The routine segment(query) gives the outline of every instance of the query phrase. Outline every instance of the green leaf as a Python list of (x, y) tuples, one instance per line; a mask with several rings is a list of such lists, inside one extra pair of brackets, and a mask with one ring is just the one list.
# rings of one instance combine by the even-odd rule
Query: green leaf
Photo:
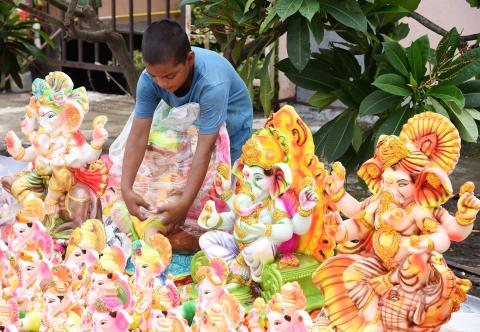
[(324, 37), (324, 25), (322, 17), (320, 13), (317, 13), (309, 23), (310, 30), (312, 33), (316, 42), (319, 44), (321, 43)]
[(416, 113), (413, 110), (407, 107), (401, 107), (401, 108), (394, 110), (379, 127), (376, 133), (376, 137), (375, 141), (377, 141), (381, 134), (389, 135), (399, 135), (400, 132), (403, 126), (408, 120), (411, 117)]
[(362, 11), (357, 1), (353, 0), (321, 0), (320, 6), (324, 9), (338, 21), (343, 24), (349, 27), (363, 32), (367, 32), (367, 20)]
[(388, 61), (399, 73), (408, 78), (409, 76), (409, 68), (408, 61), (405, 50), (403, 48), (399, 43), (395, 42), (384, 42), (383, 44), (385, 52), (386, 57)]
[(375, 3), (382, 4), (386, 4), (402, 6), (412, 12), (412, 11), (416, 10), (421, 0), (375, 0)]
[(453, 85), (457, 85), (471, 78), (480, 73), (480, 48), (474, 48), (468, 50), (459, 58), (452, 62), (452, 65), (460, 65), (460, 67), (453, 72), (455, 73), (447, 73), (448, 78), (445, 79), (445, 83), (446, 82)]
[(259, 33), (262, 34), (270, 27), (270, 25), (273, 21), (277, 14), (276, 9), (276, 7), (270, 7), (267, 9), (268, 13), (266, 17), (261, 24), (259, 29)]
[(427, 99), (430, 103), (433, 108), (433, 111), (444, 116), (448, 119), (450, 119), (450, 116), (449, 116), (447, 111), (439, 101), (432, 97), (428, 97)]
[(450, 101), (454, 102), (461, 108), (463, 108), (465, 104), (465, 99), (462, 92), (458, 87), (451, 85), (440, 85), (442, 86), (437, 86), (429, 90), (428, 93), (430, 95), (439, 98), (444, 101)]
[(254, 2), (256, 0), (247, 0), (247, 2), (245, 6), (244, 13), (244, 14), (248, 12), (250, 8), (250, 7)]
[(271, 109), (271, 105), (273, 94), (273, 90), (270, 79), (269, 70), (268, 70), (272, 54), (274, 54), (275, 48), (272, 48), (266, 57), (262, 68), (260, 74), (261, 85), (260, 86), (260, 100), (264, 111), (264, 115), (267, 116), (270, 114)]
[(311, 21), (314, 15), (318, 12), (320, 8), (319, 1), (317, 0), (303, 0), (302, 6), (301, 7), (299, 11), (301, 15), (303, 15), (309, 21)]
[(347, 88), (342, 88), (332, 91), (332, 94), (336, 96), (340, 101), (348, 107), (354, 109), (358, 108), (358, 105), (355, 100), (350, 93)]
[(48, 34), (43, 31), (39, 29), (34, 31), (39, 33), (39, 34), (48, 45), (53, 48), (57, 48), (57, 46), (53, 41)]
[(313, 106), (317, 107), (321, 110), (336, 100), (337, 98), (336, 96), (330, 93), (325, 92), (321, 91), (317, 91), (314, 95), (309, 98), (308, 102)]
[(411, 95), (412, 91), (406, 86), (407, 82), (404, 78), (399, 75), (395, 74), (385, 74), (378, 77), (372, 84), (378, 88), (386, 92), (399, 96), (407, 96)]
[(436, 49), (435, 54), (436, 60), (438, 64), (439, 64), (450, 58), (453, 58), (460, 39), (458, 32), (454, 27), (441, 39)]
[(204, 1), (202, 0), (182, 0), (180, 4), (180, 6), (195, 4), (200, 4)]
[(398, 96), (390, 94), (380, 90), (375, 90), (366, 97), (360, 104), (359, 111), (361, 115), (373, 115), (385, 112), (393, 106), (393, 105), (401, 102), (402, 98)]
[(297, 12), (300, 8), (302, 6), (303, 0), (294, 0), (296, 1), (288, 0), (278, 0), (275, 5), (277, 14), (282, 20), (283, 21)]
[(480, 80), (471, 80), (473, 81), (468, 81), (458, 86), (462, 91), (465, 98), (465, 107), (480, 107)]
[(333, 119), (323, 125), (314, 135), (313, 133), (313, 138), (315, 145), (315, 155), (319, 158), (323, 158), (325, 153), (325, 141), (329, 131), (332, 127), (336, 119)]
[(464, 110), (468, 112), (472, 117), (474, 119), (478, 121), (480, 121), (480, 111), (476, 110), (478, 109), (470, 108), (464, 108)]
[(355, 121), (354, 126), (354, 128), (352, 140), (352, 146), (356, 152), (358, 152), (362, 144), (363, 140), (362, 134), (363, 134), (362, 130), (358, 124), (357, 121)]
[(349, 51), (345, 49), (337, 47), (332, 47), (334, 60), (334, 68), (336, 73), (344, 78), (349, 81), (352, 78), (356, 79), (360, 77), (361, 73), (361, 68), (357, 60), (353, 54)]
[(319, 64), (319, 60), (311, 59), (303, 71), (299, 72), (293, 65), (288, 58), (276, 63), (275, 67), (281, 71), (293, 82), (301, 87), (311, 90), (315, 90), (332, 91), (338, 88), (339, 82), (334, 76), (329, 73)]
[(299, 71), (303, 70), (309, 61), (311, 53), (310, 46), (309, 34), (309, 30), (306, 19), (299, 15), (295, 15), (297, 16), (290, 18), (288, 25), (287, 40), (287, 50), (289, 58), (292, 63)]
[(407, 53), (411, 71), (413, 75), (417, 82), (422, 82), (424, 76), (426, 72), (426, 65), (428, 61), (430, 53), (430, 48), (429, 43), (428, 36), (425, 35), (413, 42), (409, 48)]
[(328, 132), (327, 136), (325, 140), (325, 155), (328, 161), (331, 162), (338, 159), (345, 153), (352, 142), (355, 121), (357, 117), (357, 113), (352, 111), (347, 110), (336, 117), (334, 122), (331, 128)]
[(478, 128), (473, 117), (469, 112), (462, 109), (454, 102), (446, 102), (445, 104), (450, 112), (450, 118), (455, 126), (458, 130), (462, 139), (468, 142), (476, 143), (478, 136)]
[(247, 36), (244, 36), (243, 38), (238, 41), (237, 42), (234, 47), (231, 53), (231, 56), (234, 63), (237, 64), (239, 58), (242, 50), (246, 42)]
[(228, 20), (220, 18), (206, 17), (202, 17), (198, 19), (198, 22), (204, 25), (218, 24), (221, 25), (229, 25), (231, 24)]
[(19, 88), (23, 88), (23, 83), (21, 78), (19, 74), (20, 71), (12, 71), (9, 73), (15, 82), (16, 84)]
[(401, 6), (393, 5), (385, 5), (368, 12), (368, 15), (390, 14), (409, 14), (410, 12), (409, 10)]

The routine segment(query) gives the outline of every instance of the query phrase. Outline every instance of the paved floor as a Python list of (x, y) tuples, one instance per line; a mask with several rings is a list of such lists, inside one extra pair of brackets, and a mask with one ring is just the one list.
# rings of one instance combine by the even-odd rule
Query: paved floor
[[(89, 91), (88, 96), (90, 105), (90, 109), (86, 116), (83, 124), (81, 128), (88, 137), (91, 132), (91, 126), (93, 118), (98, 115), (107, 115), (109, 120), (106, 127), (109, 132), (111, 137), (115, 137), (119, 134), (133, 109), (134, 101), (130, 97), (121, 95), (107, 95)], [(21, 137), (20, 122), (24, 114), (24, 108), (28, 103), (31, 95), (27, 93), (9, 93), (7, 94), (0, 94), (0, 149), (4, 147), (4, 137), (7, 131), (12, 130), (16, 132), (19, 137)]]

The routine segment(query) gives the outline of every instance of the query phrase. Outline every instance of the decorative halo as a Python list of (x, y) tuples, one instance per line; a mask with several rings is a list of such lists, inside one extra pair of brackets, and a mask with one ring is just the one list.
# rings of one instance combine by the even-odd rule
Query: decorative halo
[(431, 112), (424, 112), (413, 117), (404, 125), (399, 137), (402, 138), (408, 138), (420, 151), (426, 155), (434, 166), (438, 166), (448, 174), (452, 172), (459, 159), (460, 154), (461, 140), (459, 133), (451, 121), (439, 114)]

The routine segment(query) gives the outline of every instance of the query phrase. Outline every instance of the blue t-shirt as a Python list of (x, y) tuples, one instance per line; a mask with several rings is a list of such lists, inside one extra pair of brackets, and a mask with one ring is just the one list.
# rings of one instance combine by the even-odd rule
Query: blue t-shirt
[(253, 118), (253, 106), (246, 85), (236, 72), (232, 65), (222, 56), (212, 51), (195, 47), (191, 49), (195, 53), (194, 70), (192, 84), (190, 90), (186, 95), (179, 97), (172, 93), (165, 90), (158, 86), (146, 70), (143, 71), (137, 85), (137, 93), (135, 109), (135, 118), (151, 118), (156, 107), (162, 99), (172, 107), (177, 107), (193, 101), (201, 106), (198, 122), (199, 132), (204, 135), (217, 133), (225, 121), (230, 140), (232, 164), (240, 155), (242, 146), (251, 135)]

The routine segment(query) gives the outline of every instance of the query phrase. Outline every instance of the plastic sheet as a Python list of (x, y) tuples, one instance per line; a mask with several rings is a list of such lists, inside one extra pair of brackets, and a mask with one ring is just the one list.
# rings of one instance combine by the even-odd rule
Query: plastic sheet
[[(198, 140), (198, 129), (194, 124), (199, 112), (199, 105), (195, 103), (189, 103), (177, 108), (172, 108), (162, 101), (155, 110), (152, 122), (147, 149), (142, 163), (138, 171), (133, 187), (134, 191), (141, 195), (148, 203), (154, 206), (165, 200), (174, 201), (180, 197), (187, 183), (188, 175), (194, 156)], [(188, 221), (195, 220), (199, 215), (205, 202), (209, 199), (217, 200), (213, 189), (213, 182), (218, 162), (230, 163), (228, 135), (224, 126), (222, 128), (207, 171), (206, 177), (194, 203), (188, 213)], [(113, 165), (110, 171), (110, 182), (115, 191), (120, 192), (120, 183), (124, 151), (133, 120), (133, 113), (121, 133), (111, 146), (109, 153)], [(161, 219), (161, 216), (152, 216), (156, 219)]]

